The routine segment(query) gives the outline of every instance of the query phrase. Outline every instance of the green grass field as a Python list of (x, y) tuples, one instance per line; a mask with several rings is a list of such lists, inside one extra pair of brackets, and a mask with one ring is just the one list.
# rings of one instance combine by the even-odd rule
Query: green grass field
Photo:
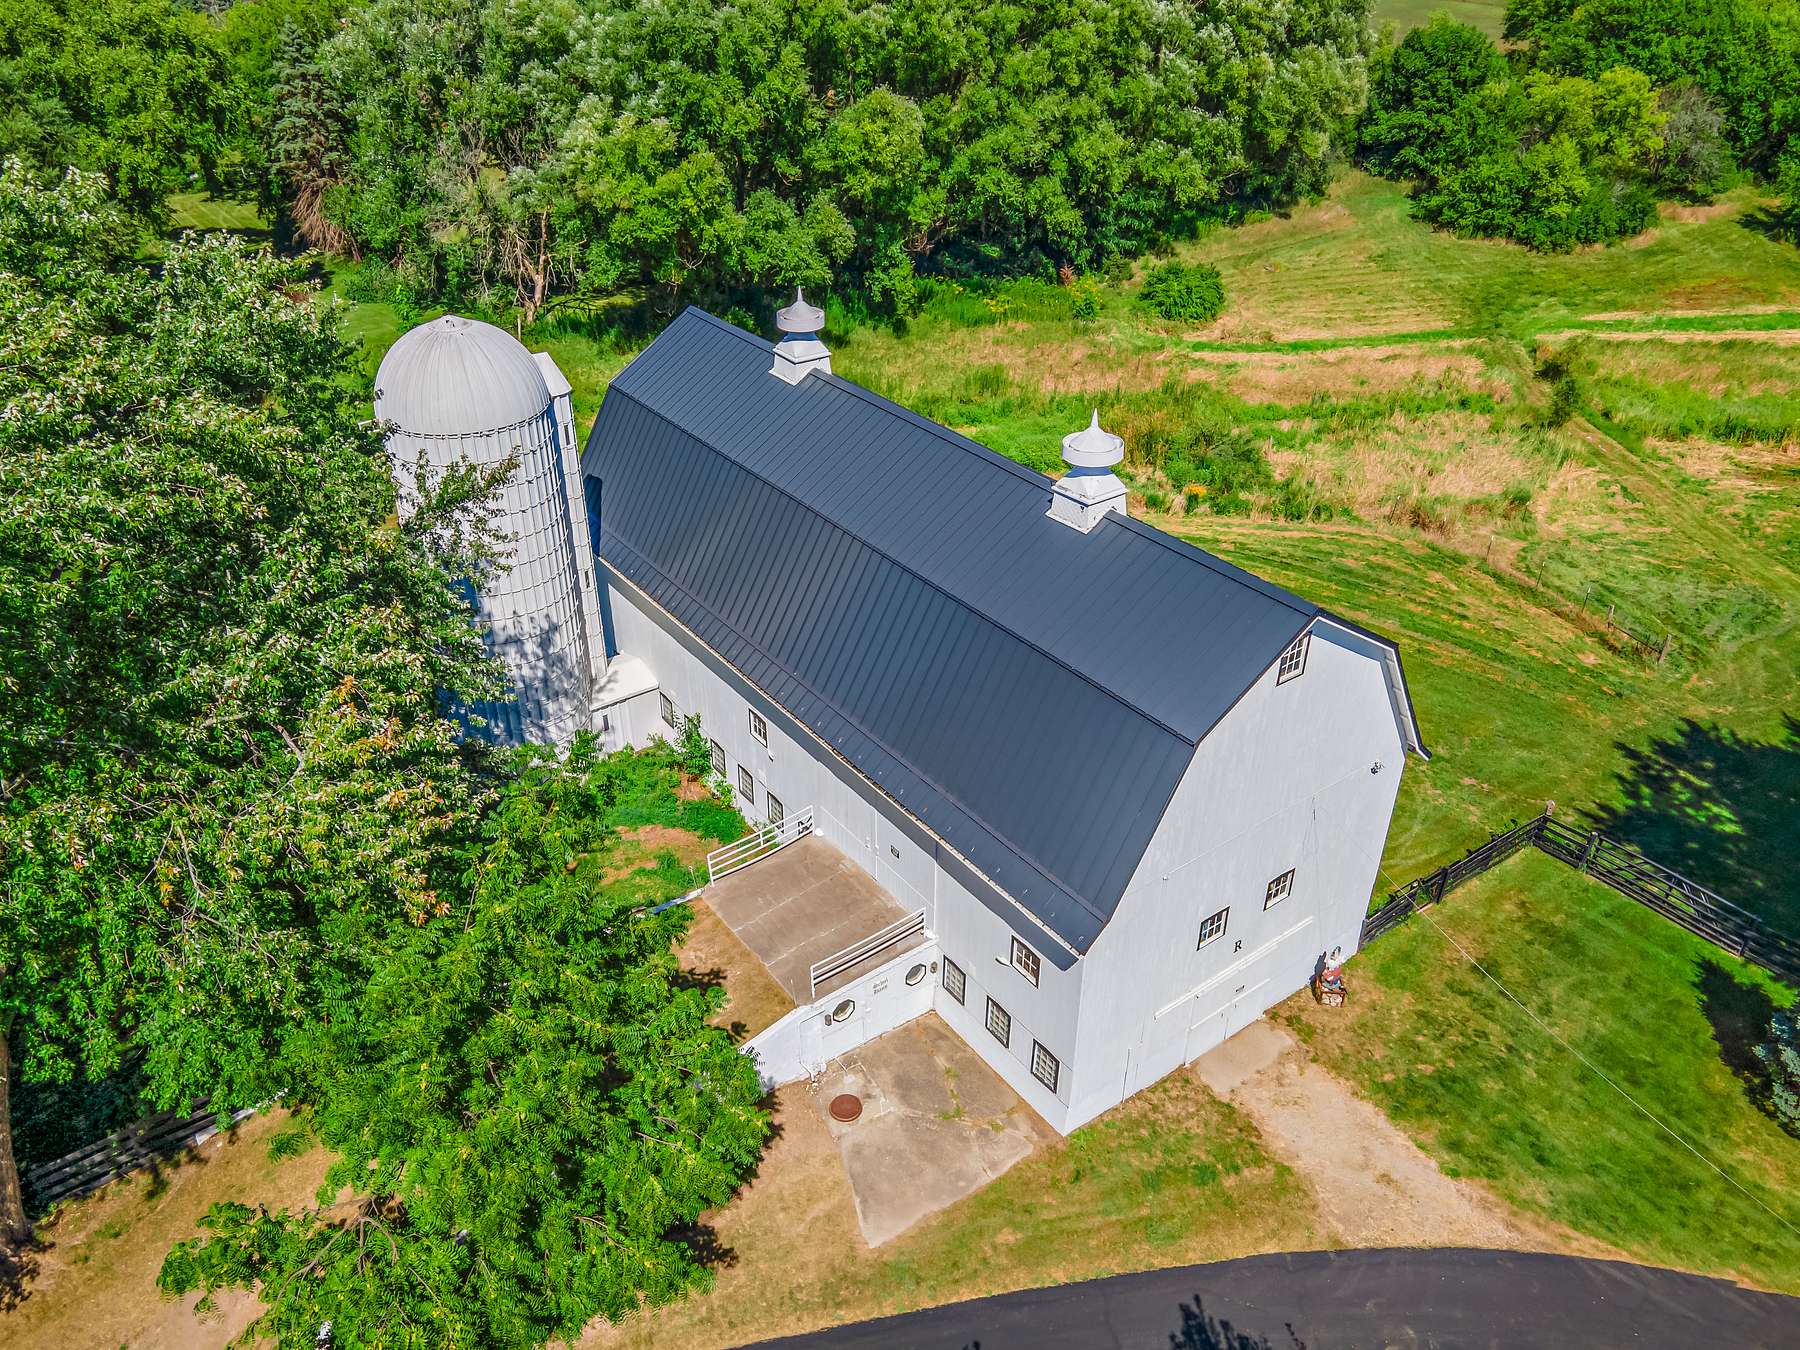
[(1504, 0), (1378, 0), (1372, 15), (1374, 25), (1392, 24), (1397, 32), (1402, 34), (1425, 24), (1434, 13), (1442, 12), (1459, 21), (1470, 24), (1498, 39), (1501, 35), (1505, 9)]
[[(1650, 1262), (1747, 1277), (1766, 1287), (1800, 1292), (1800, 1233), (1783, 1226), (1764, 1206), (1800, 1226), (1800, 1145), (1751, 1103), (1749, 1043), (1794, 993), (1624, 897), (1535, 851), (1528, 850), (1375, 944), (1355, 962), (1352, 999), (1346, 1010), (1322, 1010), (1301, 996), (1280, 1010), (1317, 1056), (1409, 1130), (1450, 1173), (1482, 1180), (1511, 1202)], [(1469, 952), (1543, 1022), (1705, 1156), (1696, 1155), (1592, 1072), (1460, 955), (1440, 928)]]

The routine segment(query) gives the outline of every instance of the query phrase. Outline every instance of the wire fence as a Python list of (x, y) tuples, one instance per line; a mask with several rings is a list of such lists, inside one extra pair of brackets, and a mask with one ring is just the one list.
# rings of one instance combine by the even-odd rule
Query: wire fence
[(1414, 912), (1442, 900), (1450, 890), (1527, 847), (1534, 847), (1606, 884), (1736, 956), (1761, 966), (1787, 982), (1800, 985), (1800, 941), (1771, 927), (1759, 917), (1624, 844), (1594, 831), (1582, 831), (1558, 821), (1547, 812), (1490, 840), (1457, 861), (1402, 886), (1365, 919), (1361, 936), (1364, 944), (1392, 930)]

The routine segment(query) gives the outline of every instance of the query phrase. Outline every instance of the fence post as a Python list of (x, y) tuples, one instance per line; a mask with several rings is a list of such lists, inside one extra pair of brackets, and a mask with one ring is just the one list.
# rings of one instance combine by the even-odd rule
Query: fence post
[(1446, 891), (1449, 873), (1449, 867), (1439, 868), (1433, 878), (1432, 895), (1432, 903), (1440, 903)]
[(1657, 658), (1658, 664), (1661, 664), (1668, 652), (1672, 639), (1672, 632), (1666, 632), (1665, 637), (1658, 651)]
[(1590, 864), (1597, 850), (1600, 839), (1599, 831), (1591, 831), (1583, 849), (1577, 870), (1584, 873), (1588, 870)]

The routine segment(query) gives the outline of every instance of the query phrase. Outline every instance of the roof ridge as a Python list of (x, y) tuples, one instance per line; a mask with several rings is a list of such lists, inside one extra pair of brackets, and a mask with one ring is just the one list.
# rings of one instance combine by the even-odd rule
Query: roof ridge
[[(1310, 616), (1322, 612), (1320, 607), (1261, 577), (1126, 513), (1107, 513), (1120, 516), (1117, 522), (1103, 517), (1102, 524), (1123, 523), (1134, 535), (1204, 566), (1225, 579)], [(890, 413), (898, 415), (929, 434), (1035, 485), (1049, 490), (1056, 480), (871, 390), (832, 371), (821, 375), (834, 387)], [(693, 315), (762, 350), (773, 351), (771, 343), (695, 305), (689, 305), (676, 320)]]
[(607, 397), (620, 396), (648, 414), (723, 457), (741, 471), (859, 544), (960, 608), (980, 618), (1135, 715), (1187, 745), (1195, 746), (1199, 743), (1127, 697), (1074, 666), (992, 614), (961, 597), (817, 507), (799, 498), (792, 491), (715, 447), (674, 418), (642, 401), (628, 390), (609, 389)]

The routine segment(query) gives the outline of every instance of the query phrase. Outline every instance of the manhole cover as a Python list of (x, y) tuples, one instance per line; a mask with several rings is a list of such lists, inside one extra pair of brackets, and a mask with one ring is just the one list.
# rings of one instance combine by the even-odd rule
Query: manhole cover
[(833, 1099), (829, 1106), (829, 1113), (833, 1119), (842, 1123), (850, 1123), (859, 1118), (862, 1110), (862, 1101), (854, 1094), (841, 1094)]

